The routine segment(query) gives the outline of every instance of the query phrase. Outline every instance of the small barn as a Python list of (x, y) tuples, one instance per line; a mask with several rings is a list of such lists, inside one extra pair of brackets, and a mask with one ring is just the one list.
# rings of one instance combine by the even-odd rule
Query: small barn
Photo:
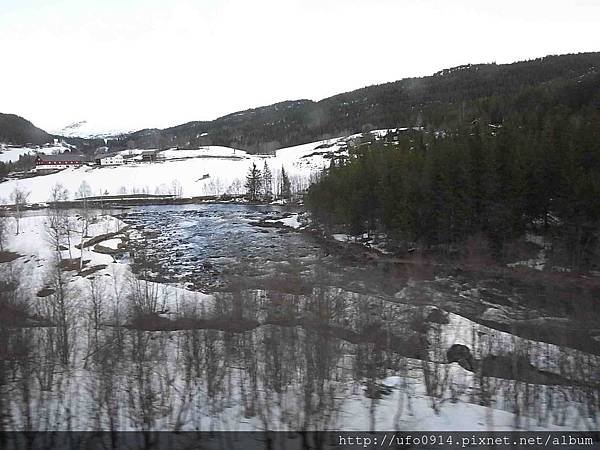
[(153, 162), (157, 161), (158, 157), (158, 150), (146, 150), (141, 153), (142, 161), (145, 162)]

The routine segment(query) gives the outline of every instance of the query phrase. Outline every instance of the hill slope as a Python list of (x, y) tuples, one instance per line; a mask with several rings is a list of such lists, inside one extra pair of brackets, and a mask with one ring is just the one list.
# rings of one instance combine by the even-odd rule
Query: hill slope
[(389, 83), (367, 87), (314, 102), (310, 100), (288, 101), (226, 115), (213, 121), (191, 122), (163, 130), (153, 129), (141, 130), (122, 139), (121, 146), (127, 142), (144, 148), (177, 146), (183, 148), (192, 148), (203, 145), (222, 145), (243, 149), (251, 153), (270, 152), (276, 149), (358, 132), (366, 128), (388, 128), (413, 125), (437, 128), (453, 127), (479, 119), (494, 123), (501, 122), (506, 110), (515, 107), (513, 97), (532, 87), (578, 81), (582, 77), (590, 77), (600, 72), (600, 52), (571, 55), (551, 56), (534, 60), (502, 65), (490, 64), (467, 65), (441, 71), (431, 76), (405, 79)]
[[(545, 57), (505, 65), (489, 64), (466, 65), (443, 70), (431, 76), (404, 79), (336, 95), (317, 102), (309, 100), (286, 101), (267, 106), (236, 112), (211, 121), (195, 121), (164, 129), (145, 129), (121, 136), (110, 143), (111, 150), (130, 148), (196, 148), (209, 145), (220, 145), (244, 150), (250, 153), (271, 153), (277, 149), (350, 134), (373, 128), (390, 128), (408, 126), (422, 126), (430, 128), (453, 128), (479, 119), (489, 123), (501, 123), (506, 113), (520, 107), (517, 102), (528, 89), (544, 86), (555, 89), (566, 89), (566, 96), (578, 95), (573, 88), (576, 84), (597, 76), (600, 72), (600, 52)], [(48, 142), (53, 136), (35, 127), (25, 119), (9, 114), (0, 114), (0, 142), (19, 144)], [(93, 153), (96, 147), (104, 144), (102, 139), (82, 139), (74, 130), (66, 140), (85, 153)]]
[(52, 141), (53, 136), (47, 133), (43, 130), (36, 127), (29, 121), (19, 116), (12, 114), (6, 114), (0, 113), (0, 143), (15, 144), (19, 145), (28, 144), (33, 144), (38, 145)]

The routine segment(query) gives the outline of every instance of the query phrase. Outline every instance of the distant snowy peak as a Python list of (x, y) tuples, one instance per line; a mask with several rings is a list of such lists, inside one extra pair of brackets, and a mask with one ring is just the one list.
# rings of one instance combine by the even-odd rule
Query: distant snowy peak
[(100, 124), (91, 123), (86, 120), (76, 122), (72, 123), (60, 129), (54, 130), (52, 134), (68, 137), (95, 138), (109, 138), (131, 133), (134, 130), (114, 128), (109, 126), (104, 126)]

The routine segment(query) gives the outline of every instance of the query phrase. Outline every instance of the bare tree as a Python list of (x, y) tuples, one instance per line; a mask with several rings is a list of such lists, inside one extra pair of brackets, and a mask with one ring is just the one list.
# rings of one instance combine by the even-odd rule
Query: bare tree
[(99, 334), (100, 326), (104, 318), (105, 312), (104, 302), (106, 297), (105, 286), (102, 281), (95, 277), (94, 277), (89, 280), (89, 290), (88, 295), (90, 306), (88, 314), (88, 327), (91, 332), (88, 335), (90, 341), (88, 344), (92, 351), (97, 352), (100, 346), (100, 341)]
[(23, 214), (22, 208), (27, 202), (30, 192), (24, 190), (17, 184), (12, 192), (11, 191), (10, 198), (11, 202), (15, 205), (16, 234), (18, 235), (20, 231), (20, 220)]
[(220, 195), (223, 191), (224, 190), (223, 185), (220, 179), (221, 178), (210, 178), (203, 188), (203, 191), (205, 195), (211, 195), (215, 196)]
[(51, 207), (50, 209), (48, 234), (50, 243), (54, 248), (56, 250), (58, 259), (62, 261), (61, 250), (63, 243), (67, 244), (70, 256), (72, 258), (70, 242), (70, 229), (67, 215), (65, 210), (60, 207), (60, 203), (67, 200), (68, 196), (68, 191), (61, 184), (57, 183), (51, 188), (50, 197)]
[[(4, 246), (8, 232), (8, 219), (6, 215), (1, 211), (0, 212), (0, 252), (4, 251)], [(4, 203), (0, 199), (0, 204)]]
[(47, 313), (56, 327), (56, 338), (57, 348), (60, 360), (64, 364), (68, 364), (72, 345), (71, 333), (73, 328), (70, 320), (71, 298), (65, 273), (65, 267), (61, 252), (65, 249), (63, 244), (67, 245), (71, 259), (70, 230), (68, 217), (65, 210), (59, 204), (68, 199), (68, 190), (58, 183), (52, 187), (50, 194), (51, 207), (49, 214), (49, 221), (47, 231), (48, 240), (54, 251), (54, 258), (50, 267), (48, 283), (53, 292), (47, 299)]
[(60, 255), (60, 251), (57, 251), (55, 260), (53, 262), (50, 275), (50, 284), (54, 291), (50, 298), (52, 303), (50, 306), (51, 316), (52, 320), (56, 326), (58, 334), (57, 337), (58, 348), (60, 359), (63, 364), (68, 364), (70, 357), (70, 351), (72, 343), (70, 337), (72, 327), (70, 325), (70, 296), (68, 290), (67, 282), (61, 260)]
[(151, 282), (144, 275), (142, 280), (132, 275), (127, 278), (128, 286), (128, 307), (133, 317), (141, 317), (150, 314), (154, 314), (161, 310), (165, 309), (166, 302), (168, 295), (168, 291), (166, 286)]
[(81, 238), (80, 245), (80, 271), (83, 267), (84, 241), (84, 238), (88, 236), (89, 221), (89, 217), (88, 202), (87, 198), (92, 195), (92, 190), (88, 183), (84, 179), (81, 183), (76, 194), (78, 198), (82, 199), (82, 207), (80, 213), (82, 220)]
[(233, 180), (233, 181), (227, 190), (226, 194), (233, 195), (238, 195), (242, 193), (244, 188), (242, 182), (237, 178)]
[(81, 183), (77, 191), (76, 196), (82, 200), (82, 204), (81, 215), (84, 222), (84, 236), (87, 236), (88, 232), (89, 219), (88, 208), (88, 199), (92, 194), (91, 188), (85, 180), (81, 182)]
[(181, 197), (183, 193), (183, 188), (180, 183), (177, 179), (173, 179), (171, 183), (171, 194), (178, 197)]

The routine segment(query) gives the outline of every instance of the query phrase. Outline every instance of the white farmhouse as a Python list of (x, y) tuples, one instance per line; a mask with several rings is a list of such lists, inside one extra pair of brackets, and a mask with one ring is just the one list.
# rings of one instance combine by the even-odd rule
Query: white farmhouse
[(120, 154), (105, 154), (107, 155), (100, 156), (96, 158), (96, 163), (102, 166), (118, 165), (122, 165), (124, 164), (124, 160), (122, 155)]

